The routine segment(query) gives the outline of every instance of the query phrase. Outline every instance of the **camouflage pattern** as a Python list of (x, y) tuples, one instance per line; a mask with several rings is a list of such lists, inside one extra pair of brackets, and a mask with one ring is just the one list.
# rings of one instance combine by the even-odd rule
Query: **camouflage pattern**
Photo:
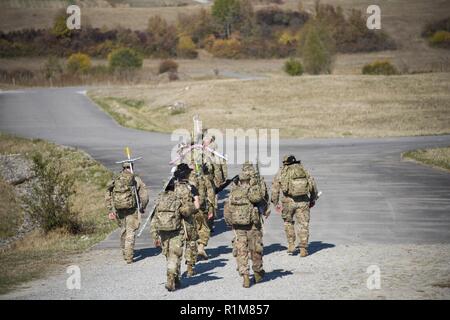
[[(254, 272), (263, 272), (263, 256), (262, 225), (259, 219), (252, 219), (252, 223), (246, 226), (241, 226), (233, 225), (232, 212), (235, 209), (228, 198), (224, 206), (224, 217), (225, 221), (228, 225), (232, 225), (235, 236), (232, 241), (233, 255), (236, 259), (237, 263), (237, 270), (241, 276), (245, 276), (249, 274), (250, 267), (249, 266), (249, 258), (252, 262), (252, 268)], [(249, 188), (248, 183), (243, 185), (233, 185), (232, 188)]]
[(249, 274), (249, 258), (252, 262), (252, 268), (254, 272), (259, 272), (263, 270), (263, 244), (262, 237), (263, 237), (261, 229), (254, 225), (249, 228), (235, 228), (236, 235), (234, 243), (238, 271), (241, 276)]
[[(296, 197), (291, 197), (281, 192), (282, 175), (281, 172), (286, 165), (282, 166), (275, 176), (272, 185), (271, 202), (276, 206), (280, 202), (282, 206), (282, 210), (281, 215), (284, 222), (285, 232), (289, 247), (295, 247), (296, 240), (298, 240), (300, 248), (308, 248), (309, 232), (310, 210), (310, 202), (315, 200), (317, 193), (317, 185), (306, 169), (302, 167), (305, 172), (309, 187), (309, 194), (304, 196)], [(295, 229), (295, 221), (298, 224), (297, 233)], [(287, 160), (288, 156), (284, 156), (283, 162)]]
[(261, 212), (259, 213), (266, 215), (266, 218), (270, 214), (269, 197), (268, 189), (263, 177), (259, 175), (252, 162), (246, 161), (242, 167), (242, 172), (244, 172), (250, 176), (250, 185), (259, 185), (263, 200), (257, 203), (258, 210)]
[[(193, 204), (189, 189), (186, 183), (181, 183), (177, 182), (175, 185), (175, 193), (180, 201), (181, 202), (181, 206), (179, 210), (182, 220), (182, 225), (179, 230), (169, 231), (161, 231), (159, 230), (155, 219), (152, 219), (150, 226), (150, 232), (153, 239), (155, 241), (159, 239), (161, 243), (162, 252), (166, 258), (167, 264), (167, 274), (172, 275), (177, 279), (179, 279), (180, 273), (180, 268), (183, 250), (188, 240), (185, 227), (187, 224), (184, 222), (192, 220), (192, 216), (196, 214), (196, 210)], [(188, 251), (188, 247), (185, 252), (186, 260), (188, 263), (192, 263), (192, 253)], [(158, 200), (163, 199), (163, 197), (159, 197)], [(158, 207), (158, 202), (156, 207)]]
[(175, 277), (179, 277), (180, 273), (181, 261), (183, 253), (183, 249), (185, 244), (185, 238), (184, 231), (181, 229), (176, 231), (163, 231), (159, 232), (159, 236), (161, 241), (162, 252), (166, 258), (167, 264), (167, 273), (175, 275)]
[[(131, 262), (134, 254), (135, 234), (139, 227), (141, 222), (141, 214), (136, 208), (121, 210), (116, 210), (114, 207), (112, 193), (114, 185), (114, 179), (108, 183), (105, 199), (106, 205), (109, 212), (115, 212), (117, 216), (117, 222), (120, 228), (120, 232), (121, 246), (124, 258), (127, 262)], [(137, 176), (135, 176), (137, 190), (141, 203), (142, 210), (146, 209), (149, 199), (149, 195), (145, 185), (141, 179)]]
[(187, 215), (183, 215), (182, 223), (185, 235), (186, 242), (185, 259), (186, 263), (191, 265), (195, 265), (197, 257), (197, 244), (196, 242), (198, 238), (195, 216), (198, 210), (196, 210), (193, 203), (191, 190), (190, 185), (187, 181), (176, 181), (175, 184), (175, 192), (178, 198), (181, 199), (182, 205), (180, 209), (181, 212), (190, 212), (191, 214)]

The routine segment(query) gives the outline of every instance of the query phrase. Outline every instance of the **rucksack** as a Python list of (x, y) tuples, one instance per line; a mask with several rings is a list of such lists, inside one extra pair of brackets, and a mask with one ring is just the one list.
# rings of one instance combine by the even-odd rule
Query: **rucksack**
[(303, 167), (299, 164), (294, 164), (286, 166), (282, 169), (281, 176), (281, 188), (283, 193), (287, 195), (295, 197), (298, 196), (303, 196), (309, 194), (309, 185), (306, 173)]
[(179, 230), (181, 226), (181, 218), (179, 210), (181, 203), (172, 190), (167, 192), (163, 192), (158, 199), (158, 203), (155, 209), (155, 214), (153, 218), (155, 221), (155, 226), (158, 231), (172, 231)]
[(113, 202), (115, 209), (119, 210), (136, 208), (137, 203), (136, 202), (136, 197), (133, 191), (133, 187), (136, 187), (136, 182), (135, 178), (133, 174), (128, 172), (121, 172), (114, 180), (114, 184), (112, 192), (112, 196)]
[(248, 197), (248, 188), (240, 186), (236, 186), (230, 191), (231, 221), (232, 225), (248, 225), (252, 223), (253, 213), (254, 209), (254, 205), (250, 201)]

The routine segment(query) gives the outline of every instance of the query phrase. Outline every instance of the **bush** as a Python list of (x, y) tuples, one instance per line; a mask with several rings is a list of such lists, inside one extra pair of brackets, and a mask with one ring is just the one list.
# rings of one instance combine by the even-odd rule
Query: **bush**
[(74, 187), (74, 179), (65, 173), (61, 165), (62, 161), (52, 162), (48, 159), (44, 159), (41, 154), (37, 153), (32, 156), (33, 164), (33, 168), (37, 181), (33, 187), (31, 194), (23, 197), (23, 200), (32, 219), (43, 229), (45, 233), (56, 229), (63, 228), (72, 233), (78, 233), (81, 228), (75, 214), (71, 209), (70, 200), (71, 196), (75, 194)]
[(362, 73), (366, 75), (394, 75), (399, 74), (399, 73), (395, 67), (388, 61), (375, 61), (375, 62), (365, 65), (362, 70)]
[(196, 58), (198, 54), (196, 50), (196, 47), (190, 36), (184, 35), (179, 38), (177, 46), (177, 56), (187, 58)]
[(285, 62), (284, 67), (284, 71), (288, 74), (292, 76), (298, 76), (303, 74), (303, 67), (300, 61), (291, 58)]
[(117, 49), (110, 53), (108, 56), (109, 67), (114, 70), (116, 69), (123, 70), (132, 70), (137, 69), (142, 67), (143, 63), (143, 59), (137, 52), (132, 49), (126, 48), (120, 48), (122, 49)]
[(73, 74), (86, 73), (90, 70), (91, 66), (91, 60), (89, 56), (85, 54), (81, 53), (75, 53), (70, 56), (67, 61), (67, 70), (71, 73)]
[(332, 39), (328, 32), (327, 28), (317, 23), (310, 23), (305, 29), (300, 42), (300, 50), (303, 58), (304, 68), (307, 73), (316, 75), (319, 74), (331, 74), (334, 55), (334, 48)]
[(435, 22), (433, 22), (426, 24), (422, 32), (422, 37), (431, 38), (436, 32), (441, 31), (445, 31), (450, 32), (450, 16), (446, 18)]
[(178, 65), (174, 60), (168, 59), (167, 60), (163, 60), (159, 65), (159, 74), (169, 72), (173, 73), (174, 72), (176, 73), (178, 70)]
[(240, 41), (234, 38), (230, 38), (232, 39), (219, 39), (215, 40), (211, 48), (211, 53), (216, 57), (233, 59), (231, 58), (238, 58), (241, 51), (241, 45)]
[(437, 31), (429, 40), (430, 45), (443, 48), (450, 48), (450, 32), (446, 31)]

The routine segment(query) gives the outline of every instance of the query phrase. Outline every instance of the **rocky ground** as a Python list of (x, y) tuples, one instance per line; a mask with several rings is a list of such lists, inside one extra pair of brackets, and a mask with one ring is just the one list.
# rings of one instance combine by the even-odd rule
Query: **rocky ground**
[[(32, 162), (24, 156), (19, 154), (14, 154), (12, 155), (0, 155), (0, 178), (13, 186), (18, 199), (25, 196), (31, 192), (34, 175), (32, 171)], [(15, 235), (6, 239), (0, 239), (0, 250), (3, 250), (7, 248), (14, 242), (22, 238), (35, 227), (29, 215), (23, 206), (23, 223), (19, 227)]]
[[(267, 275), (265, 281), (248, 289), (242, 288), (240, 278), (235, 270), (236, 265), (229, 246), (225, 245), (209, 249), (210, 259), (199, 263), (197, 267), (198, 275), (188, 279), (183, 274), (181, 290), (170, 293), (164, 288), (165, 278), (165, 258), (154, 248), (143, 249), (136, 252), (136, 262), (129, 266), (122, 261), (120, 251), (112, 249), (102, 250), (93, 250), (82, 256), (74, 257), (72, 264), (79, 265), (81, 272), (81, 290), (67, 290), (66, 282), (69, 276), (66, 272), (68, 265), (62, 266), (53, 273), (49, 278), (28, 283), (20, 289), (2, 297), (4, 299), (194, 299), (439, 299), (450, 299), (450, 276), (447, 271), (450, 260), (450, 245), (338, 245), (321, 249), (319, 245), (311, 250), (311, 255), (305, 258), (287, 255), (284, 246), (277, 244), (266, 244), (265, 251), (264, 264)], [(370, 275), (366, 270), (371, 266), (379, 267), (380, 275), (380, 289), (369, 290), (367, 285)]]

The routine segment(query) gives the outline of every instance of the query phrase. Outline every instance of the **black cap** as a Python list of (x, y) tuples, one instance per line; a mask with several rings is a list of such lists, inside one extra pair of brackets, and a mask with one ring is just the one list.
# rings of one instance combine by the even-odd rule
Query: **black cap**
[(182, 163), (178, 165), (176, 171), (174, 172), (174, 176), (178, 179), (182, 179), (187, 177), (188, 175), (192, 170), (186, 163)]
[(295, 156), (293, 155), (289, 155), (288, 157), (283, 160), (283, 164), (290, 165), (290, 164), (299, 163), (299, 161), (297, 161)]

